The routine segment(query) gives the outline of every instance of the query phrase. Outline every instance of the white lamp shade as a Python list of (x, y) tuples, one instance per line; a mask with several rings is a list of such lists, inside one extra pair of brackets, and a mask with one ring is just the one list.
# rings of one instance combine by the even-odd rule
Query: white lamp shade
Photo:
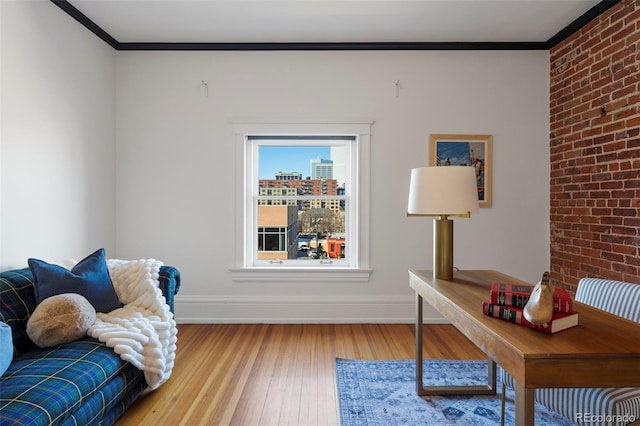
[(479, 207), (475, 168), (466, 166), (436, 166), (432, 167), (415, 168), (411, 170), (411, 178), (407, 213), (412, 214), (435, 215), (459, 215), (478, 212)]

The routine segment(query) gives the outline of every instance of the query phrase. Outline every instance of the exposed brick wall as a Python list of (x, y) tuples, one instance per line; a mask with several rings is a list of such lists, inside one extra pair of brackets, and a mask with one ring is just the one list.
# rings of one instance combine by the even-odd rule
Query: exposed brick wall
[(623, 0), (550, 51), (550, 209), (551, 277), (554, 284), (575, 291), (581, 277), (598, 277), (640, 283), (640, 0)]

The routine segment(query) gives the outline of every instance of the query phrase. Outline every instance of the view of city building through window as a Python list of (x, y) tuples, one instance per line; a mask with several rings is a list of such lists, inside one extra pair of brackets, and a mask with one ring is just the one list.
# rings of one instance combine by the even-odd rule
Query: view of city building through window
[(273, 141), (258, 144), (258, 160), (257, 198), (257, 260), (278, 263), (293, 260), (327, 259), (334, 261), (345, 258), (347, 241), (346, 218), (348, 208), (346, 150), (346, 141), (332, 142), (314, 141), (312, 146), (308, 140), (283, 144)]
[(369, 208), (370, 190), (368, 178), (370, 171), (370, 123), (354, 123), (348, 122), (328, 123), (311, 121), (299, 123), (261, 122), (237, 122), (233, 127), (237, 166), (234, 180), (236, 216), (233, 225), (235, 233), (233, 280), (262, 282), (274, 280), (298, 282), (302, 279), (314, 281), (337, 280), (344, 282), (367, 282), (371, 272), (369, 265)]

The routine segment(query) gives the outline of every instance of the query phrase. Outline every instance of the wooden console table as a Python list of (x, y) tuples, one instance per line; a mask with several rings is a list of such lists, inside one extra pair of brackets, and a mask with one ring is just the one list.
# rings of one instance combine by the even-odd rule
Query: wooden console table
[[(416, 332), (416, 354), (417, 390), (419, 395), (434, 394), (432, 390), (424, 387), (422, 379), (422, 330), (423, 324), (422, 311), (423, 299), (438, 311), (488, 356), (490, 369), (497, 363), (515, 379), (515, 403), (516, 425), (534, 425), (534, 389), (539, 388), (568, 387), (640, 387), (640, 325), (575, 301), (573, 309), (580, 313), (578, 326), (555, 334), (547, 334), (482, 314), (482, 302), (489, 298), (491, 283), (498, 281), (523, 285), (530, 284), (496, 271), (455, 271), (453, 281), (435, 279), (431, 271), (409, 271), (410, 285), (416, 292), (417, 313)], [(479, 393), (494, 391), (495, 382), (491, 382), (491, 373), (488, 387), (481, 387)], [(459, 393), (455, 390), (444, 389), (440, 394)]]

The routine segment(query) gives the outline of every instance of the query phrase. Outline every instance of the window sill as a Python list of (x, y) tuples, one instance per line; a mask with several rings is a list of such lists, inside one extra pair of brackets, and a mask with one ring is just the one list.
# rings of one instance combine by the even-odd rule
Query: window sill
[(324, 283), (331, 282), (368, 282), (371, 274), (373, 270), (362, 268), (331, 268), (333, 269), (307, 267), (303, 268), (288, 268), (284, 267), (272, 268), (256, 268), (231, 269), (232, 280), (238, 282), (311, 282), (315, 283), (320, 282)]

